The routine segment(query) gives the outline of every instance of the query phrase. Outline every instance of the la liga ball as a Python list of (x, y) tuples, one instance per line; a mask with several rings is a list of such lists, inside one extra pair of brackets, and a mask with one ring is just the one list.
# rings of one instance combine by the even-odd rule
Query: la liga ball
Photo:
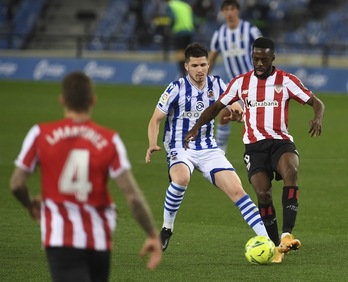
[(276, 250), (275, 249), (275, 245), (272, 240), (264, 236), (256, 236), (249, 239), (245, 246), (245, 256), (248, 261), (249, 262), (253, 264), (260, 265), (270, 264), (272, 261), (275, 255)]

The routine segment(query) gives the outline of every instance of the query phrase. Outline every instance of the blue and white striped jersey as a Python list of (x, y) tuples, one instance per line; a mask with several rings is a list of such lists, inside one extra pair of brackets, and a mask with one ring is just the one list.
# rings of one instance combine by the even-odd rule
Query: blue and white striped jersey
[(229, 78), (231, 79), (241, 74), (249, 71), (253, 69), (251, 57), (252, 46), (255, 40), (262, 35), (260, 30), (249, 22), (241, 19), (237, 28), (232, 30), (226, 25), (228, 24), (223, 24), (219, 29), (214, 32), (211, 42), (210, 46), (210, 50), (214, 52), (221, 52), (226, 72)]
[[(227, 87), (219, 76), (207, 76), (207, 82), (203, 90), (199, 89), (191, 83), (188, 76), (186, 76), (169, 84), (169, 85), (161, 96), (157, 105), (158, 108), (167, 115), (166, 121), (164, 127), (163, 143), (166, 150), (177, 148), (184, 148), (184, 137), (188, 131), (192, 128), (201, 114), (206, 108), (217, 100)], [(199, 150), (210, 148), (218, 148), (214, 136), (214, 120), (213, 120), (200, 128), (199, 133), (195, 141), (190, 142), (190, 149)]]

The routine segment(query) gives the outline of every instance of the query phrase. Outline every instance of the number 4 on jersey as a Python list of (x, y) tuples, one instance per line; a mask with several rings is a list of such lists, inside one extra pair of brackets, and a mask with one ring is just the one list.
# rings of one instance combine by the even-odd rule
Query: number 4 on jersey
[(73, 149), (69, 154), (65, 163), (63, 170), (59, 179), (59, 192), (66, 194), (74, 194), (78, 201), (86, 201), (89, 193), (92, 189), (92, 184), (88, 181), (89, 171), (89, 151), (82, 149)]

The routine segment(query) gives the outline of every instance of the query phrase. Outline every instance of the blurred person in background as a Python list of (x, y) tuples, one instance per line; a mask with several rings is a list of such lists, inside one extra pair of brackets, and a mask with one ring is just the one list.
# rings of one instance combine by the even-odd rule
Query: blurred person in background
[[(211, 40), (209, 56), (210, 66), (210, 73), (214, 67), (214, 66), (218, 56), (221, 53), (226, 72), (229, 79), (232, 79), (239, 75), (253, 69), (251, 57), (252, 45), (256, 39), (262, 35), (260, 30), (249, 22), (240, 18), (239, 16), (240, 10), (240, 3), (236, 0), (224, 0), (221, 5), (221, 12), (224, 18), (225, 22), (215, 31)], [(226, 110), (224, 110), (219, 114), (216, 132), (216, 139), (219, 147), (226, 152), (227, 150), (228, 140), (231, 133), (231, 124), (227, 118), (231, 114)]]
[[(249, 181), (252, 185), (257, 196), (260, 213), (269, 235), (281, 253), (286, 253), (292, 250), (298, 250), (301, 246), (301, 242), (293, 236), (292, 232), (295, 225), (298, 209), (298, 202), (299, 190), (298, 181), (299, 153), (288, 130), (288, 108), (290, 100), (311, 106), (314, 112), (314, 117), (309, 123), (309, 133), (311, 137), (320, 136), (325, 108), (324, 104), (308, 89), (302, 83), (296, 76), (276, 68), (273, 64), (275, 58), (274, 51), (274, 42), (270, 38), (260, 37), (254, 42), (252, 52), (253, 70), (236, 77), (230, 82), (222, 96), (202, 113), (197, 122), (185, 137), (185, 142), (194, 144), (196, 139), (200, 137), (200, 128), (208, 123), (217, 116), (222, 109), (240, 100), (244, 101), (244, 122), (243, 141), (245, 145), (244, 160), (248, 174)], [(279, 238), (279, 234), (275, 208), (273, 203), (272, 192), (272, 184), (273, 178), (277, 181), (283, 180), (283, 188), (281, 201), (283, 209), (282, 232)], [(279, 263), (284, 257), (279, 257)]]
[[(131, 165), (128, 159), (126, 149), (118, 133), (94, 123), (91, 118), (91, 111), (96, 100), (90, 78), (81, 72), (74, 72), (67, 75), (62, 82), (62, 93), (60, 101), (64, 108), (64, 118), (58, 121), (37, 124), (32, 127), (25, 138), (20, 152), (15, 162), (16, 167), (10, 181), (10, 187), (14, 195), (22, 205), (26, 208), (33, 219), (41, 224), (41, 234), (42, 242), (46, 252), (48, 263), (53, 281), (108, 281), (110, 266), (112, 243), (112, 233), (116, 227), (117, 213), (116, 207), (111, 198), (107, 185), (109, 176), (114, 180), (124, 195), (135, 219), (146, 232), (147, 236), (140, 255), (151, 254), (147, 265), (149, 269), (154, 270), (160, 262), (162, 253), (159, 235), (154, 223), (150, 209), (131, 171)], [(31, 197), (28, 190), (28, 178), (39, 165), (41, 170), (41, 198)]]
[(181, 76), (186, 76), (185, 61), (185, 57), (184, 52), (186, 47), (191, 43), (192, 43), (195, 30), (195, 26), (194, 15), (191, 6), (187, 3), (183, 1), (177, 0), (166, 0), (168, 3), (167, 10), (167, 14), (170, 19), (170, 23), (171, 33), (174, 45), (176, 59), (178, 66), (179, 71)]

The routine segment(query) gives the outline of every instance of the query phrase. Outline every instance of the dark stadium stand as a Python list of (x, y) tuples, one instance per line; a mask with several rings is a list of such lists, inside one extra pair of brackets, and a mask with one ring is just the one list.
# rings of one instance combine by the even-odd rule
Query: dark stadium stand
[(37, 0), (33, 1), (29, 0), (24, 0), (20, 1), (14, 1), (18, 3), (13, 12), (9, 10), (8, 4), (1, 3), (1, 11), (0, 22), (3, 32), (2, 36), (0, 36), (0, 49), (21, 49), (25, 47), (27, 40), (31, 34), (35, 25), (36, 21), (43, 9), (45, 4), (46, 0)]
[[(257, 1), (241, 1), (241, 16), (259, 26), (266, 36), (270, 36), (280, 43), (286, 44), (295, 50), (299, 49), (305, 51), (310, 46), (318, 48), (320, 53), (326, 45), (337, 46), (328, 50), (333, 53), (347, 53), (348, 37), (348, 3), (343, 0), (322, 1), (318, 0), (261, 0)], [(104, 0), (105, 4), (90, 31), (83, 31), (73, 35), (72, 30), (78, 31), (82, 29), (73, 28), (77, 23), (71, 21), (65, 29), (61, 29), (67, 36), (84, 38), (85, 42), (82, 48), (92, 51), (108, 50), (112, 51), (141, 50), (162, 50), (162, 38), (157, 28), (155, 19), (163, 14), (163, 8), (158, 0), (132, 0), (128, 1), (120, 0)], [(9, 24), (6, 4), (0, 3), (0, 49), (15, 49), (34, 48), (35, 44), (28, 45), (28, 40), (32, 39), (31, 35), (35, 31), (34, 27), (42, 12), (49, 9), (54, 1), (42, 0), (20, 0), (13, 16), (11, 28)], [(208, 44), (213, 32), (221, 22), (218, 16), (201, 21), (195, 39)], [(222, 0), (214, 1), (217, 13)], [(68, 48), (76, 47), (77, 40), (73, 39)], [(189, 4), (194, 5), (197, 0), (188, 0)], [(60, 1), (61, 5), (68, 5), (69, 1)], [(48, 31), (51, 23), (47, 21), (46, 26)], [(47, 41), (53, 40), (46, 34)], [(61, 41), (63, 34), (61, 36), (57, 41)], [(39, 35), (36, 31), (36, 40)], [(41, 44), (38, 48), (47, 45)]]

